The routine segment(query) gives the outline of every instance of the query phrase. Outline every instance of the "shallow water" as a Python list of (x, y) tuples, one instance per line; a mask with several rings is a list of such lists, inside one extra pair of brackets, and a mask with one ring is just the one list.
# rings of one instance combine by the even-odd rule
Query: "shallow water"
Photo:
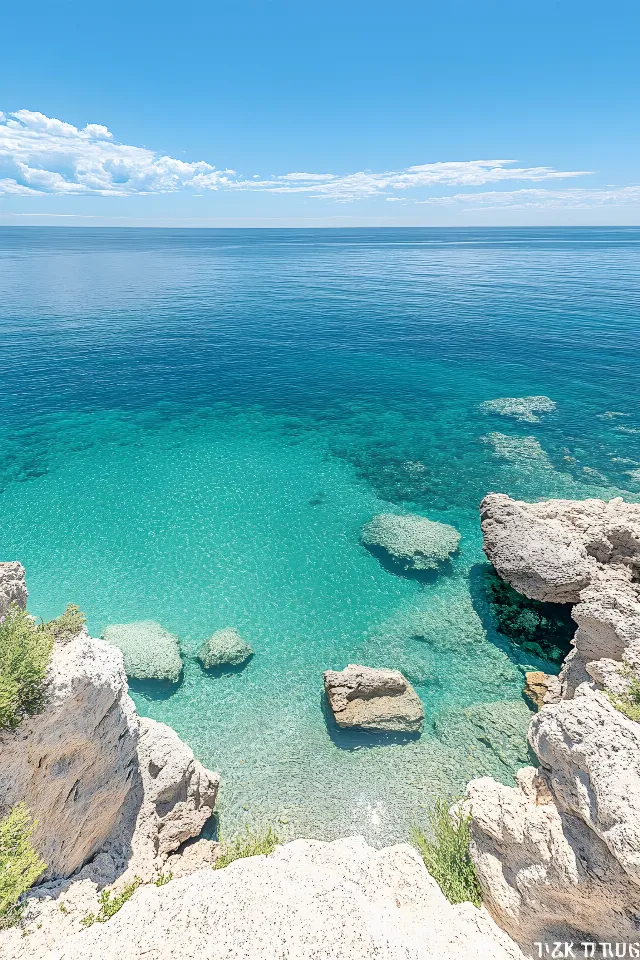
[[(0, 556), (26, 565), (32, 611), (48, 619), (72, 601), (81, 605), (96, 636), (110, 623), (154, 618), (179, 636), (186, 657), (185, 682), (170, 696), (140, 688), (133, 692), (140, 711), (172, 724), (202, 760), (222, 774), (220, 816), (227, 835), (246, 822), (275, 822), (282, 836), (364, 833), (377, 844), (405, 836), (435, 795), (458, 792), (469, 778), (489, 773), (507, 782), (527, 757), (523, 670), (546, 666), (496, 633), (485, 593), (477, 505), (488, 490), (524, 497), (640, 495), (640, 395), (637, 370), (640, 230), (490, 230), (246, 231), (0, 230)], [(406, 672), (424, 701), (427, 717), (423, 737), (409, 741), (336, 731), (322, 699), (321, 672), (350, 662), (396, 667)], [(439, 575), (413, 579), (387, 569), (359, 543), (361, 527), (377, 512), (411, 510), (454, 525), (462, 534), (461, 551)], [(237, 627), (257, 652), (246, 668), (218, 676), (205, 675), (192, 657), (203, 638), (225, 625)], [(486, 399), (545, 394), (558, 405), (532, 423), (481, 408)]]

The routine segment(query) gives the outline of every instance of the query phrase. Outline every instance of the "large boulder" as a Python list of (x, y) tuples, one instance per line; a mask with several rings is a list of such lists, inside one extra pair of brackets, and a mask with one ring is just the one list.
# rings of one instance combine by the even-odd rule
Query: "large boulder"
[(10, 605), (15, 604), (23, 609), (26, 607), (28, 593), (27, 592), (24, 567), (18, 562), (0, 562), (0, 620), (4, 617)]
[(454, 527), (416, 515), (379, 514), (363, 528), (362, 541), (366, 546), (381, 549), (395, 562), (407, 569), (418, 570), (427, 570), (436, 569), (458, 549), (461, 536)]
[[(271, 855), (238, 860), (221, 871), (204, 870), (161, 887), (150, 885), (139, 890), (107, 924), (98, 924), (70, 936), (45, 955), (46, 960), (138, 960), (141, 956), (160, 960), (202, 960), (248, 960), (253, 957), (262, 960), (369, 960), (374, 957), (384, 960), (461, 960), (519, 960), (521, 953), (484, 912), (467, 903), (456, 906), (449, 904), (413, 849), (404, 844), (376, 851), (361, 838), (355, 837), (330, 843), (300, 839), (279, 848)], [(18, 952), (13, 960), (34, 960), (32, 936), (24, 946), (16, 941)]]
[(128, 677), (140, 680), (159, 680), (177, 684), (182, 677), (183, 664), (178, 639), (159, 624), (153, 621), (139, 621), (130, 623), (111, 625), (104, 630), (103, 639), (108, 643), (118, 648), (123, 654), (126, 673)]
[(197, 657), (204, 669), (211, 669), (226, 666), (237, 666), (242, 664), (252, 657), (254, 652), (250, 646), (240, 635), (236, 629), (226, 628), (215, 632), (200, 648)]
[(411, 685), (399, 671), (379, 669), (351, 664), (341, 671), (326, 671), (323, 675), (325, 690), (337, 724), (341, 727), (356, 727), (373, 730), (385, 730), (411, 733), (421, 731), (424, 720), (424, 709), (420, 699)]

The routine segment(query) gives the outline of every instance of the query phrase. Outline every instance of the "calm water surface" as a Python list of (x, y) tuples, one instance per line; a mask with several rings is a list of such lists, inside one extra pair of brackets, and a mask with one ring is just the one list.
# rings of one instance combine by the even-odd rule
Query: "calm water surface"
[[(185, 682), (169, 697), (141, 689), (134, 693), (140, 712), (171, 723), (204, 762), (222, 773), (221, 818), (227, 834), (247, 822), (275, 822), (282, 836), (364, 833), (377, 844), (404, 837), (435, 795), (459, 791), (471, 777), (489, 773), (507, 782), (525, 760), (528, 712), (521, 695), (524, 669), (549, 665), (517, 650), (495, 631), (485, 592), (477, 505), (489, 489), (524, 497), (640, 496), (640, 392), (638, 378), (640, 315), (640, 229), (246, 231), (18, 229), (0, 229), (0, 556), (26, 564), (32, 612), (49, 619), (73, 601), (81, 605), (96, 636), (110, 623), (154, 618), (179, 636), (186, 659)], [(424, 700), (428, 720), (422, 738), (409, 742), (336, 732), (323, 706), (321, 672), (352, 662), (401, 668)], [(360, 530), (374, 514), (388, 510), (417, 512), (455, 525), (462, 535), (461, 551), (449, 569), (423, 583), (388, 571), (360, 545)], [(206, 677), (192, 657), (202, 639), (223, 626), (236, 626), (257, 651), (244, 671)], [(486, 399), (545, 394), (558, 404), (555, 411), (529, 423), (482, 410)]]

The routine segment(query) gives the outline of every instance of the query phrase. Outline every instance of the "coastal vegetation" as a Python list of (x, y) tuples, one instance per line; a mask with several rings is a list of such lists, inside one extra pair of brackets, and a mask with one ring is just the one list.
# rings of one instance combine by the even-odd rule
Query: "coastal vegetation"
[(236, 860), (259, 855), (267, 855), (273, 852), (281, 841), (271, 826), (265, 829), (253, 829), (246, 825), (244, 832), (235, 836), (231, 841), (222, 844), (221, 854), (215, 862), (214, 869), (221, 869), (227, 866), (232, 862)]
[(120, 893), (115, 895), (108, 889), (102, 890), (99, 896), (99, 910), (97, 914), (89, 913), (82, 919), (82, 927), (88, 927), (94, 924), (95, 922), (104, 923), (117, 913), (126, 902), (131, 898), (142, 882), (140, 878), (135, 877), (132, 881), (124, 886)]
[[(430, 836), (419, 826), (412, 827), (412, 840), (420, 853), (428, 871), (438, 884), (450, 903), (455, 904), (469, 901), (478, 907), (481, 902), (481, 891), (469, 851), (470, 837), (470, 817), (462, 812), (459, 800), (447, 801), (439, 798), (428, 813)], [(452, 805), (456, 808), (451, 812)]]
[(616, 695), (609, 692), (608, 695), (609, 699), (615, 708), (629, 719), (636, 722), (640, 722), (640, 678), (634, 674), (630, 667), (627, 664), (620, 672), (621, 677), (629, 684), (623, 693)]
[(54, 641), (65, 642), (77, 636), (85, 622), (85, 617), (76, 605), (69, 605), (61, 616), (47, 623), (37, 624), (31, 615), (16, 604), (12, 603), (0, 625), (0, 730), (16, 728), (24, 715), (36, 713), (42, 707), (43, 687)]
[(31, 837), (36, 824), (32, 819), (25, 804), (20, 802), (0, 822), (0, 930), (13, 925), (20, 919), (22, 908), (19, 902), (22, 894), (26, 892), (47, 866), (39, 857), (31, 844)]

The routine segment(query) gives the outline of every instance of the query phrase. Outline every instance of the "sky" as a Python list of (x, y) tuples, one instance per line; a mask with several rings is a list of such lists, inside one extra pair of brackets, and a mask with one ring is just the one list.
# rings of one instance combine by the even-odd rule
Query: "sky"
[(34, 1), (5, 7), (0, 62), (0, 225), (166, 226), (603, 225), (640, 225), (640, 6), (635, 2), (544, 0), (529, 4), (491, 0), (408, 1), (395, 5), (377, 0), (324, 0), (323, 4), (246, 0), (239, 4), (153, 2), (96, 4)]

